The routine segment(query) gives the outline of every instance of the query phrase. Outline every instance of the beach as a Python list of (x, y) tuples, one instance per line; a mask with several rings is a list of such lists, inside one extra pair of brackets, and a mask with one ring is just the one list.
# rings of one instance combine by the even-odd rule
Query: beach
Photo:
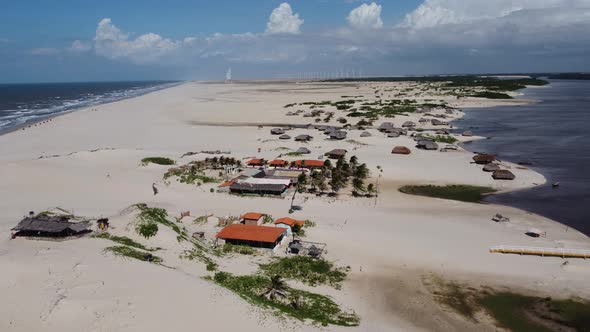
[[(590, 298), (590, 266), (587, 260), (489, 253), (490, 247), (501, 245), (578, 249), (590, 249), (590, 238), (550, 219), (502, 205), (470, 203), (402, 194), (397, 189), (404, 185), (436, 184), (461, 184), (487, 186), (506, 192), (536, 187), (547, 182), (544, 176), (524, 166), (501, 162), (517, 176), (514, 181), (497, 181), (472, 162), (473, 153), (463, 150), (444, 152), (414, 149), (415, 141), (408, 136), (389, 138), (371, 127), (371, 137), (360, 137), (362, 130), (349, 130), (347, 140), (326, 140), (316, 129), (296, 128), (287, 131), (290, 136), (309, 134), (315, 137), (310, 143), (283, 141), (269, 133), (273, 125), (307, 125), (314, 119), (287, 115), (285, 104), (342, 100), (346, 96), (360, 96), (373, 100), (378, 90), (383, 98), (394, 98), (398, 92), (414, 89), (410, 82), (379, 83), (245, 82), (231, 84), (191, 82), (136, 97), (65, 114), (37, 126), (28, 127), (0, 136), (0, 175), (0, 264), (4, 273), (0, 279), (4, 300), (0, 305), (0, 331), (62, 330), (67, 331), (155, 330), (170, 329), (301, 331), (388, 331), (497, 330), (493, 322), (475, 323), (441, 306), (432, 295), (433, 280), (444, 279), (475, 287), (487, 287), (517, 291), (538, 296)], [(21, 238), (10, 239), (11, 229), (30, 211), (43, 211), (57, 206), (80, 216), (111, 219), (112, 232), (147, 242), (132, 230), (130, 207), (138, 202), (166, 209), (171, 217), (190, 210), (191, 216), (236, 216), (253, 210), (277, 217), (289, 216), (291, 198), (243, 197), (216, 191), (217, 184), (190, 185), (162, 179), (169, 166), (141, 163), (145, 157), (168, 157), (182, 164), (212, 156), (201, 151), (226, 151), (243, 161), (253, 158), (276, 159), (284, 147), (293, 150), (303, 146), (311, 149), (311, 160), (333, 149), (345, 149), (369, 167), (372, 182), (378, 183), (379, 196), (365, 199), (343, 194), (336, 198), (302, 194), (294, 199), (301, 208), (290, 216), (314, 221), (316, 226), (306, 230), (307, 239), (327, 244), (326, 259), (351, 269), (340, 291), (321, 285), (318, 289), (361, 318), (356, 327), (319, 326), (289, 318), (279, 317), (202, 277), (212, 276), (203, 264), (178, 258), (188, 248), (171, 232), (161, 232), (149, 241), (149, 246), (166, 248), (157, 252), (164, 259), (165, 267), (117, 257), (103, 251), (109, 244), (107, 240), (87, 237), (63, 241), (38, 241)], [(442, 100), (455, 109), (531, 103), (524, 99), (496, 100), (420, 94), (416, 100)], [(219, 258), (219, 268), (237, 274), (253, 273), (264, 256), (251, 259), (241, 257)], [(190, 231), (203, 230), (210, 240), (220, 229), (213, 221), (202, 225), (180, 219)], [(399, 128), (406, 121), (418, 122), (421, 115), (412, 113), (375, 122), (391, 121)], [(393, 155), (391, 149), (399, 145), (411, 147), (411, 155)], [(523, 234), (530, 228), (541, 229), (547, 236), (532, 238)], [(496, 223), (490, 219), (497, 213), (510, 217), (509, 223)], [(343, 111), (330, 109), (336, 113), (329, 124), (337, 125)], [(447, 121), (462, 118), (462, 111), (454, 111)], [(457, 136), (460, 141), (482, 139), (476, 136)], [(158, 188), (158, 195), (153, 194), (152, 183)]]

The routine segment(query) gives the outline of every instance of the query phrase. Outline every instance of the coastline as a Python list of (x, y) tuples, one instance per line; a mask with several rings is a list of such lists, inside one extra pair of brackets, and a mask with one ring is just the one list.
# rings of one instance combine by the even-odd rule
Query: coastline
[[(0, 144), (7, 147), (0, 159), (0, 172), (11, 175), (0, 184), (0, 194), (7, 199), (0, 201), (0, 263), (8, 269), (0, 281), (6, 300), (0, 307), (7, 319), (0, 323), (0, 330), (35, 330), (52, 327), (69, 331), (129, 327), (146, 330), (165, 328), (241, 329), (247, 331), (435, 330), (442, 328), (463, 331), (473, 330), (476, 325), (440, 307), (422, 281), (433, 275), (475, 286), (516, 289), (557, 297), (576, 295), (590, 297), (590, 290), (583, 288), (590, 276), (588, 262), (571, 260), (565, 267), (559, 258), (490, 254), (489, 247), (503, 244), (555, 247), (590, 248), (589, 238), (572, 231), (564, 232), (560, 223), (515, 208), (493, 204), (476, 204), (405, 195), (396, 190), (402, 183), (491, 185), (504, 190), (515, 190), (545, 178), (532, 170), (515, 170), (517, 181), (498, 183), (471, 162), (472, 152), (441, 152), (415, 149), (412, 137), (389, 138), (371, 128), (372, 137), (360, 137), (360, 131), (350, 131), (348, 138), (356, 142), (324, 140), (322, 133), (311, 129), (293, 128), (288, 135), (311, 134), (315, 139), (307, 144), (279, 140), (258, 124), (309, 123), (310, 119), (286, 116), (286, 104), (335, 100), (351, 94), (374, 95), (373, 89), (391, 88), (391, 95), (407, 88), (408, 84), (359, 84), (314, 90), (312, 84), (279, 83), (222, 85), (187, 82), (175, 87), (103, 105), (95, 112), (85, 109), (58, 116), (48, 124), (0, 136)], [(192, 232), (203, 231), (209, 242), (219, 230), (215, 219), (257, 210), (277, 218), (287, 216), (313, 220), (317, 225), (306, 230), (306, 240), (328, 244), (326, 259), (351, 269), (341, 291), (322, 286), (305, 288), (331, 296), (339, 304), (361, 316), (361, 326), (348, 329), (331, 326), (320, 328), (307, 323), (279, 318), (202, 277), (212, 275), (201, 262), (179, 259), (180, 254), (191, 248), (177, 240), (175, 232), (164, 230), (147, 240), (134, 232), (135, 215), (129, 213), (129, 206), (140, 202), (167, 210), (171, 219), (188, 210), (192, 216), (179, 221)], [(222, 150), (241, 160), (256, 156), (270, 160), (279, 156), (283, 147), (293, 150), (304, 145), (314, 152), (305, 158), (314, 158), (332, 149), (343, 148), (369, 166), (373, 181), (379, 179), (380, 196), (372, 199), (356, 198), (344, 193), (337, 199), (305, 194), (295, 200), (303, 209), (289, 214), (290, 199), (231, 196), (215, 190), (217, 184), (190, 185), (162, 179), (168, 166), (141, 165), (142, 158), (160, 156), (173, 159), (180, 165), (210, 156), (202, 153), (180, 158), (188, 151)], [(85, 217), (109, 217), (114, 235), (127, 236), (150, 247), (166, 248), (155, 253), (163, 258), (167, 267), (118, 258), (105, 252), (108, 240), (83, 238), (64, 242), (9, 240), (10, 230), (26, 211), (41, 211), (56, 206), (63, 207)], [(259, 263), (272, 259), (266, 255), (252, 257), (236, 256), (215, 258), (220, 269), (239, 275), (254, 273)], [(532, 239), (523, 234), (530, 226), (544, 229), (548, 236)], [(391, 155), (391, 148), (397, 145), (411, 146), (412, 152), (409, 156)], [(390, 118), (398, 127), (406, 120), (418, 121), (419, 114)], [(497, 212), (511, 217), (511, 223), (495, 223), (489, 219)], [(486, 106), (500, 101), (470, 100), (471, 104)], [(211, 215), (205, 224), (196, 224), (192, 218)], [(152, 193), (152, 182), (160, 188), (157, 196)], [(24, 304), (32, 297), (39, 299), (32, 305)], [(222, 123), (234, 123), (240, 126), (220, 127)], [(39, 155), (54, 155), (58, 157), (37, 159)], [(174, 305), (161, 299), (175, 298)], [(222, 319), (231, 311), (234, 319)], [(493, 323), (481, 328), (493, 331)], [(412, 301), (403, 301), (404, 296), (412, 296)]]

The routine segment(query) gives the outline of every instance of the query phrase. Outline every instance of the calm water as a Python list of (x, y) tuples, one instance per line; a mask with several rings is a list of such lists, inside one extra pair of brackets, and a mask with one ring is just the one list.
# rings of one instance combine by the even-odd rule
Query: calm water
[[(528, 190), (505, 194), (490, 196), (487, 201), (516, 207), (540, 214), (577, 229), (590, 236), (590, 81), (569, 81), (553, 80), (547, 88), (529, 88), (522, 91), (526, 94), (521, 98), (541, 100), (541, 103), (522, 106), (499, 107), (488, 109), (467, 109), (465, 117), (455, 123), (459, 128), (472, 130), (478, 135), (491, 138), (471, 143), (465, 146), (468, 150), (496, 154), (499, 158), (514, 162), (533, 162), (532, 168), (542, 173), (548, 180), (547, 184)], [(551, 188), (553, 182), (560, 182), (559, 188)]]
[(72, 83), (16, 84), (0, 84), (0, 133), (20, 125), (45, 118), (50, 116), (85, 107), (92, 106), (136, 96), (177, 84), (177, 82), (149, 81), (144, 82), (106, 82)]

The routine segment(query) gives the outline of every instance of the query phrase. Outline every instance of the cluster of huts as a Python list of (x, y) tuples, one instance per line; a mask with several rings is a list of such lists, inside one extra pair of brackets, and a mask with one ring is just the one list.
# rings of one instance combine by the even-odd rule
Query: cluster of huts
[(483, 165), (482, 171), (487, 172), (492, 172), (492, 178), (496, 180), (515, 180), (515, 175), (511, 171), (506, 169), (502, 169), (500, 165), (497, 161), (496, 156), (491, 154), (476, 154), (473, 158), (473, 160), (476, 164)]
[[(81, 236), (92, 232), (92, 223), (88, 220), (76, 221), (74, 216), (68, 214), (47, 212), (36, 214), (32, 211), (12, 229), (12, 238), (21, 237), (44, 238), (64, 238)], [(96, 220), (97, 230), (107, 230), (110, 221), (106, 218)]]
[(325, 244), (307, 242), (295, 239), (293, 235), (297, 228), (302, 228), (306, 222), (288, 217), (279, 218), (272, 222), (272, 226), (264, 225), (265, 214), (257, 212), (249, 212), (242, 215), (239, 220), (239, 223), (226, 226), (216, 235), (216, 245), (226, 244), (243, 245), (258, 248), (270, 249), (274, 251), (290, 238), (293, 236), (293, 240), (288, 244), (286, 252), (294, 254), (306, 254), (313, 257), (320, 257), (325, 248)]

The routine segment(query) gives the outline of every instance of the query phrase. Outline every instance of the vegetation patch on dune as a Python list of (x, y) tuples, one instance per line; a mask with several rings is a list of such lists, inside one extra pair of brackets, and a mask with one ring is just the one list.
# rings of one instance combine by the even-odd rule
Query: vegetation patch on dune
[(137, 242), (127, 237), (123, 236), (115, 236), (106, 232), (96, 235), (92, 236), (95, 238), (98, 238), (110, 240), (117, 243), (127, 246), (132, 247), (143, 250), (150, 251), (154, 251), (159, 249), (157, 248), (149, 248), (140, 243)]
[(246, 255), (254, 255), (256, 252), (252, 247), (244, 245), (234, 245), (229, 243), (225, 243), (223, 247), (223, 253), (236, 253)]
[(236, 276), (226, 272), (217, 272), (212, 280), (218, 284), (233, 291), (241, 297), (252, 304), (273, 309), (279, 314), (284, 314), (303, 321), (310, 320), (314, 323), (324, 326), (330, 325), (349, 326), (358, 326), (360, 319), (356, 314), (343, 311), (330, 297), (288, 287), (278, 275), (271, 278), (263, 275), (254, 275)]
[(488, 187), (465, 185), (448, 185), (444, 186), (430, 185), (406, 185), (399, 188), (399, 191), (406, 194), (431, 197), (461, 201), (466, 202), (472, 202), (476, 203), (481, 201), (484, 194), (492, 193), (496, 191), (494, 188)]
[(333, 263), (323, 259), (317, 259), (307, 256), (292, 256), (290, 257), (276, 258), (270, 263), (260, 265), (260, 269), (268, 275), (280, 275), (286, 278), (297, 280), (312, 286), (327, 284), (339, 290), (341, 285), (350, 269), (349, 267), (335, 267)]
[(188, 235), (186, 231), (178, 225), (167, 219), (168, 215), (166, 209), (150, 207), (143, 203), (133, 205), (140, 211), (137, 217), (136, 231), (145, 238), (149, 238), (156, 235), (159, 229), (157, 225), (163, 225), (170, 228), (179, 235), (177, 238), (179, 241), (184, 240), (188, 240)]
[(160, 263), (163, 261), (160, 257), (147, 253), (143, 251), (140, 251), (134, 248), (121, 245), (123, 246), (113, 246), (105, 248), (104, 251), (113, 253), (114, 255), (127, 257), (143, 261), (148, 261), (154, 263)]
[(141, 160), (143, 166), (150, 164), (148, 163), (151, 163), (161, 165), (174, 165), (175, 161), (169, 158), (161, 157), (146, 157)]
[(590, 324), (590, 302), (582, 299), (560, 299), (544, 298), (503, 291), (496, 291), (488, 289), (476, 289), (453, 282), (445, 282), (437, 279), (438, 290), (433, 293), (436, 300), (440, 303), (472, 321), (477, 322), (477, 313), (484, 312), (491, 316), (499, 327), (515, 332), (538, 331), (587, 331)]

